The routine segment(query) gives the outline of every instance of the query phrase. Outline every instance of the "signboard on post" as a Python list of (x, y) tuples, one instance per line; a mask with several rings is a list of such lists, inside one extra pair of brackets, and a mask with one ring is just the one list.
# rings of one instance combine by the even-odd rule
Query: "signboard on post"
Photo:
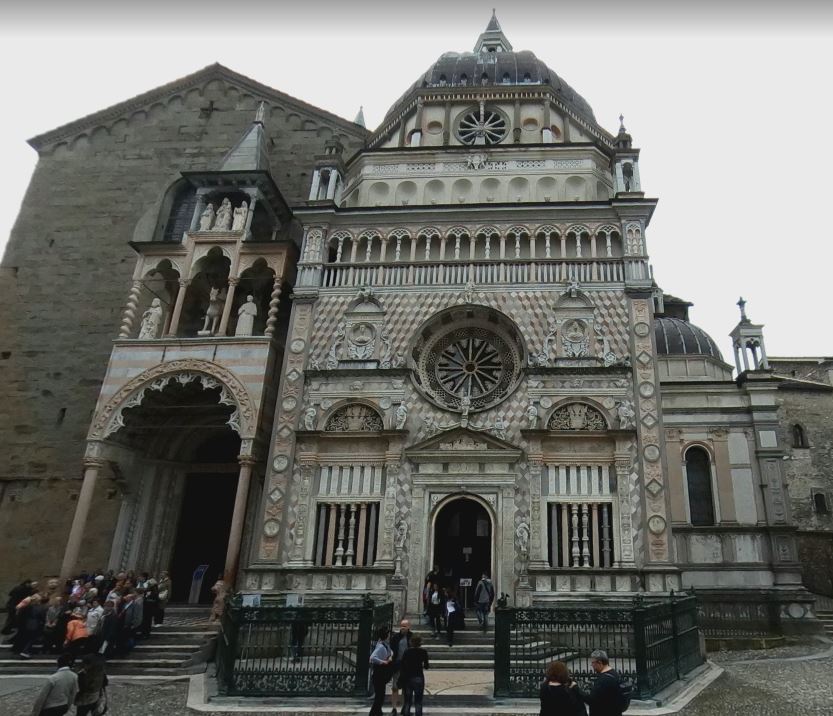
[(198, 604), (203, 581), (209, 565), (203, 564), (197, 567), (193, 573), (192, 578), (192, 582), (188, 600), (188, 604)]
[(459, 586), (462, 587), (471, 587), (472, 585), (472, 578), (461, 578), (459, 581)]

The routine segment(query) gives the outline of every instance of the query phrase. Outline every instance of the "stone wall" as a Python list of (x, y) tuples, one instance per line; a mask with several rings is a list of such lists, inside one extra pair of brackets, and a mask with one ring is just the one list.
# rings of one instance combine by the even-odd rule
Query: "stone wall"
[[(120, 115), (117, 108), (102, 114), (102, 126), (78, 122), (80, 134), (47, 135), (3, 260), (0, 281), (3, 310), (0, 320), (0, 394), (4, 406), (0, 413), (0, 482), (11, 484), (0, 495), (0, 524), (5, 535), (15, 535), (20, 548), (6, 551), (0, 567), (0, 593), (19, 575), (55, 571), (59, 566), (73, 505), (67, 494), (79, 490), (84, 441), (129, 288), (135, 255), (128, 245), (138, 221), (160, 198), (181, 170), (214, 169), (252, 121), (260, 95), (268, 101), (266, 131), (270, 139), (273, 176), (291, 205), (305, 200), (315, 155), (323, 153), (325, 141), (336, 135), (347, 145), (347, 157), (361, 145), (366, 130), (296, 102), (285, 101), (252, 82), (242, 87), (216, 66), (191, 77), (188, 86), (165, 97), (155, 92), (151, 101), (131, 100)], [(27, 510), (7, 496), (19, 488), (27, 495)], [(106, 559), (110, 536), (100, 534), (102, 556)], [(93, 521), (103, 512), (98, 500), (92, 509)], [(55, 481), (72, 480), (71, 486)]]

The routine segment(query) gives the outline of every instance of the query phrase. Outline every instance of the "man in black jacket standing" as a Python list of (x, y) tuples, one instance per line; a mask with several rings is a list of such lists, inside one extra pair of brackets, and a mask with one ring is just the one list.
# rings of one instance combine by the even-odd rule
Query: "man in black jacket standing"
[(20, 584), (12, 588), (9, 593), (6, 606), (7, 614), (6, 622), (1, 633), (7, 635), (17, 628), (17, 605), (25, 598), (33, 594), (32, 581), (27, 579)]
[(410, 646), (410, 642), (412, 635), (410, 628), (410, 623), (407, 619), (403, 619), (400, 623), (400, 630), (390, 638), (390, 645), (392, 652), (392, 667), (393, 677), (391, 687), (392, 716), (396, 716), (400, 705), (400, 691), (404, 689), (404, 685), (401, 681), (401, 675), (400, 671), (403, 657), (405, 652)]
[(579, 691), (581, 698), (589, 707), (589, 716), (622, 716), (628, 705), (624, 696), (620, 685), (622, 678), (618, 671), (610, 666), (607, 652), (600, 650), (595, 650), (590, 654), (592, 668), (597, 675), (590, 692)]

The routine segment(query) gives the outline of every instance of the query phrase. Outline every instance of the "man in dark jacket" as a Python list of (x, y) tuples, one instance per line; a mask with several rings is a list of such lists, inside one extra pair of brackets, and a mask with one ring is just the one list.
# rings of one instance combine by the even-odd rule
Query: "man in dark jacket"
[(391, 670), (393, 674), (391, 689), (392, 716), (396, 716), (400, 703), (400, 690), (405, 688), (401, 680), (400, 668), (405, 651), (410, 647), (410, 642), (412, 635), (410, 628), (410, 623), (407, 619), (403, 619), (400, 623), (400, 630), (390, 638), (390, 645), (392, 652), (392, 659)]
[(581, 698), (589, 707), (589, 716), (621, 716), (627, 707), (620, 685), (622, 678), (620, 674), (610, 666), (607, 652), (600, 650), (595, 650), (590, 654), (592, 668), (597, 675), (590, 692), (579, 691)]
[(494, 601), (495, 593), (494, 587), (487, 573), (483, 572), (482, 577), (476, 586), (474, 597), (476, 612), (478, 621), (481, 627), (485, 631), (488, 627), (488, 615), (491, 609), (492, 602)]
[(10, 634), (17, 626), (16, 620), (17, 616), (16, 606), (24, 599), (33, 593), (32, 584), (31, 580), (26, 579), (20, 584), (12, 588), (8, 595), (7, 605), (6, 603), (7, 617), (6, 622), (1, 632), (4, 636)]

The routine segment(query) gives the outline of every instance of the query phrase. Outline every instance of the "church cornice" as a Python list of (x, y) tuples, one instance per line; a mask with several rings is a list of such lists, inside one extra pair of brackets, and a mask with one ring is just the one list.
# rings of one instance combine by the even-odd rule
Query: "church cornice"
[(261, 100), (278, 103), (295, 111), (307, 114), (334, 125), (360, 139), (364, 139), (370, 134), (365, 128), (327, 111), (316, 107), (234, 71), (217, 62), (195, 72), (124, 101), (88, 115), (31, 138), (28, 142), (36, 151), (99, 127), (105, 127), (174, 95), (202, 86), (213, 80), (222, 80), (254, 95)]

